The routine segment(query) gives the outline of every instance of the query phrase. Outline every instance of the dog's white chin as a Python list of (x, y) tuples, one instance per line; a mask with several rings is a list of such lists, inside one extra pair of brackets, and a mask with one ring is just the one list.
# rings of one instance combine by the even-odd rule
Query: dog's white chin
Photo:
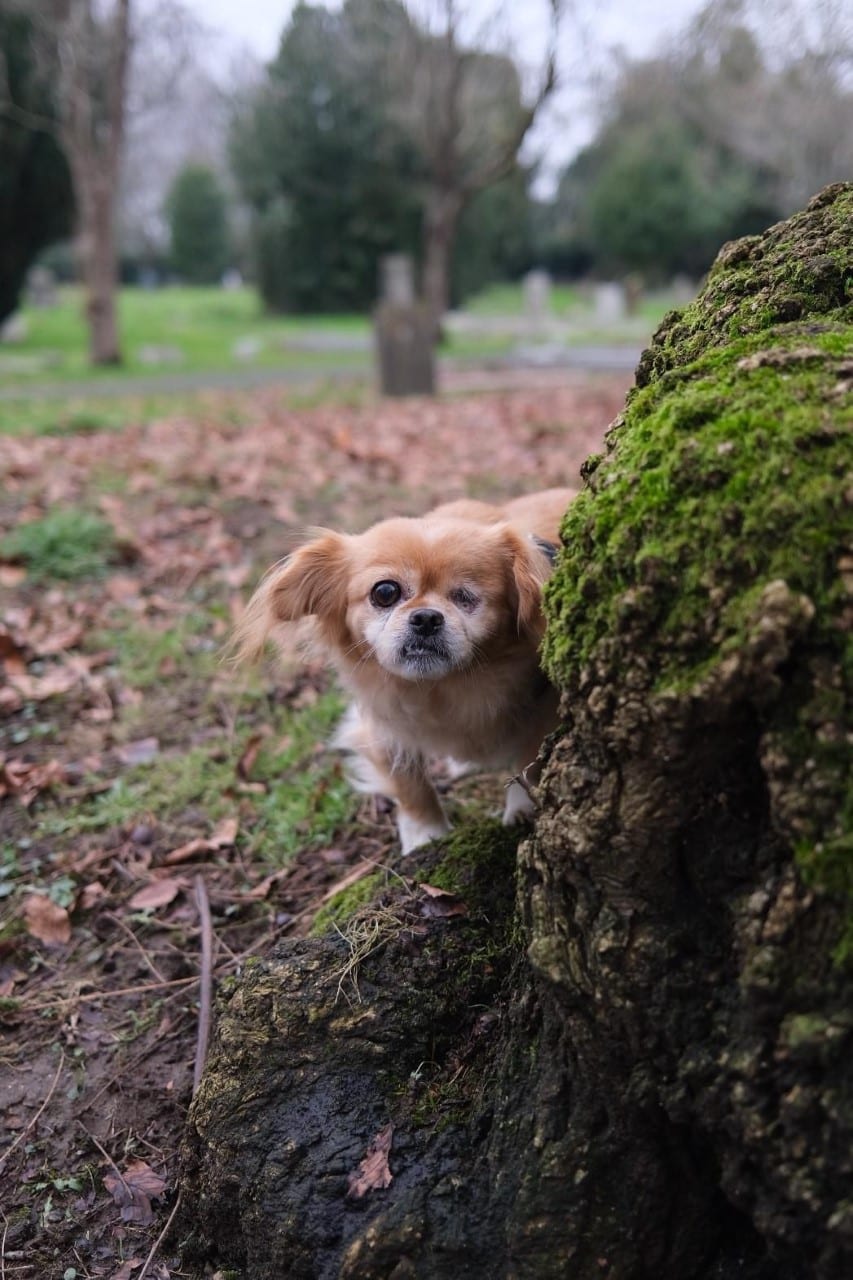
[(413, 682), (439, 680), (459, 667), (450, 654), (440, 654), (426, 650), (418, 652), (396, 655), (392, 662), (383, 663), (392, 674)]

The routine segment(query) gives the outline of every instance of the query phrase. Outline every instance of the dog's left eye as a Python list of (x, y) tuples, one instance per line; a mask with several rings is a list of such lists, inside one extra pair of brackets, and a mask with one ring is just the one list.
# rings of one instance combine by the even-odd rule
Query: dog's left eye
[(389, 608), (398, 602), (401, 597), (402, 591), (400, 585), (392, 580), (384, 580), (375, 584), (370, 591), (370, 600), (376, 606), (383, 609)]
[(449, 591), (449, 598), (454, 604), (463, 609), (468, 610), (472, 610), (479, 602), (478, 596), (468, 588), (462, 587)]

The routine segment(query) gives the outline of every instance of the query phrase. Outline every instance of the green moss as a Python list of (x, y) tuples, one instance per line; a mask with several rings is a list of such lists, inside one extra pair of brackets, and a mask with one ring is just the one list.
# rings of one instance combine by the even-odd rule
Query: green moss
[(317, 937), (326, 934), (336, 925), (340, 927), (359, 909), (367, 905), (377, 894), (386, 883), (386, 878), (380, 871), (365, 876), (354, 884), (334, 895), (318, 912), (313, 921), (309, 936)]
[(519, 829), (505, 826), (497, 820), (489, 819), (465, 824), (455, 829), (444, 845), (439, 862), (419, 877), (435, 887), (457, 895), (464, 900), (470, 912), (505, 916), (513, 901)]
[[(655, 699), (698, 699), (751, 653), (756, 672), (763, 661), (766, 676), (738, 693), (757, 713), (762, 732), (787, 762), (793, 794), (799, 789), (808, 801), (786, 823), (798, 838), (801, 867), (814, 885), (853, 900), (849, 836), (852, 817), (843, 726), (849, 725), (853, 648), (843, 618), (852, 564), (841, 560), (851, 533), (849, 486), (853, 336), (853, 185), (830, 188), (805, 211), (765, 234), (724, 248), (701, 297), (681, 315), (668, 316), (640, 366), (637, 388), (610, 433), (606, 458), (586, 466), (588, 486), (567, 512), (562, 532), (565, 545), (546, 593), (545, 665), (552, 679), (576, 699), (600, 683)], [(791, 675), (775, 674), (788, 661)]]

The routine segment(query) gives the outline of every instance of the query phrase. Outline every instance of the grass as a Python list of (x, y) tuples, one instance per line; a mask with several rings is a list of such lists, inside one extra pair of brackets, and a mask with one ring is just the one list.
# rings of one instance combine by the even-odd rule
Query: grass
[(57, 507), (43, 517), (20, 524), (0, 541), (0, 558), (24, 564), (32, 578), (40, 582), (58, 579), (69, 581), (101, 574), (106, 570), (115, 551), (115, 537), (111, 524), (81, 507)]
[[(88, 363), (82, 292), (77, 286), (60, 289), (58, 306), (47, 309), (24, 307), (27, 337), (0, 353), (0, 378), (4, 384), (26, 385), (38, 380), (120, 379), (126, 375), (146, 376), (168, 373), (263, 367), (301, 368), (367, 364), (370, 325), (366, 316), (314, 316), (308, 325), (301, 319), (265, 315), (254, 292), (247, 288), (229, 291), (212, 288), (168, 287), (156, 290), (122, 288), (119, 299), (119, 320), (124, 360), (123, 368), (94, 370)], [(364, 351), (336, 347), (330, 352), (312, 349), (305, 342), (306, 334), (333, 335), (364, 340)], [(150, 355), (157, 350), (162, 358), (151, 363)]]
[[(8, 394), (0, 402), (0, 432), (19, 434), (35, 430), (57, 433), (97, 430), (120, 415), (118, 406), (65, 405), (55, 408), (26, 402), (46, 383), (67, 385), (70, 397), (75, 384), (94, 383), (118, 387), (129, 378), (154, 379), (170, 376), (272, 369), (297, 374), (351, 371), (354, 377), (368, 377), (372, 371), (371, 323), (368, 315), (276, 316), (264, 313), (254, 290), (170, 286), (155, 290), (123, 288), (119, 297), (119, 321), (124, 362), (120, 368), (93, 368), (88, 361), (82, 290), (77, 287), (62, 287), (56, 307), (45, 309), (25, 307), (26, 337), (0, 349), (0, 389)], [(671, 303), (664, 294), (645, 297), (637, 313), (608, 329), (596, 321), (589, 289), (554, 284), (552, 291), (553, 318), (571, 326), (568, 342), (626, 341), (648, 334)], [(471, 332), (450, 333), (442, 347), (442, 355), (471, 360), (494, 358), (507, 354), (516, 340), (511, 332), (478, 332), (475, 325)], [(523, 288), (519, 283), (494, 285), (466, 303), (465, 310), (473, 319), (517, 318), (524, 313)], [(13, 402), (7, 392), (22, 390), (22, 400)]]

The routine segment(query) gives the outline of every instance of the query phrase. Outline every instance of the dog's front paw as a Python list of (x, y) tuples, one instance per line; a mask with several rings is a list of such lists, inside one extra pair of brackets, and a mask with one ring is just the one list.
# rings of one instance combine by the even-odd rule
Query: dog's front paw
[(398, 817), (398, 828), (403, 855), (406, 855), (436, 839), (441, 837), (451, 830), (449, 822), (443, 816), (441, 820), (423, 820), (401, 812)]
[(515, 779), (508, 784), (504, 811), (502, 819), (503, 825), (510, 826), (531, 819), (535, 813), (535, 804), (525, 788)]

